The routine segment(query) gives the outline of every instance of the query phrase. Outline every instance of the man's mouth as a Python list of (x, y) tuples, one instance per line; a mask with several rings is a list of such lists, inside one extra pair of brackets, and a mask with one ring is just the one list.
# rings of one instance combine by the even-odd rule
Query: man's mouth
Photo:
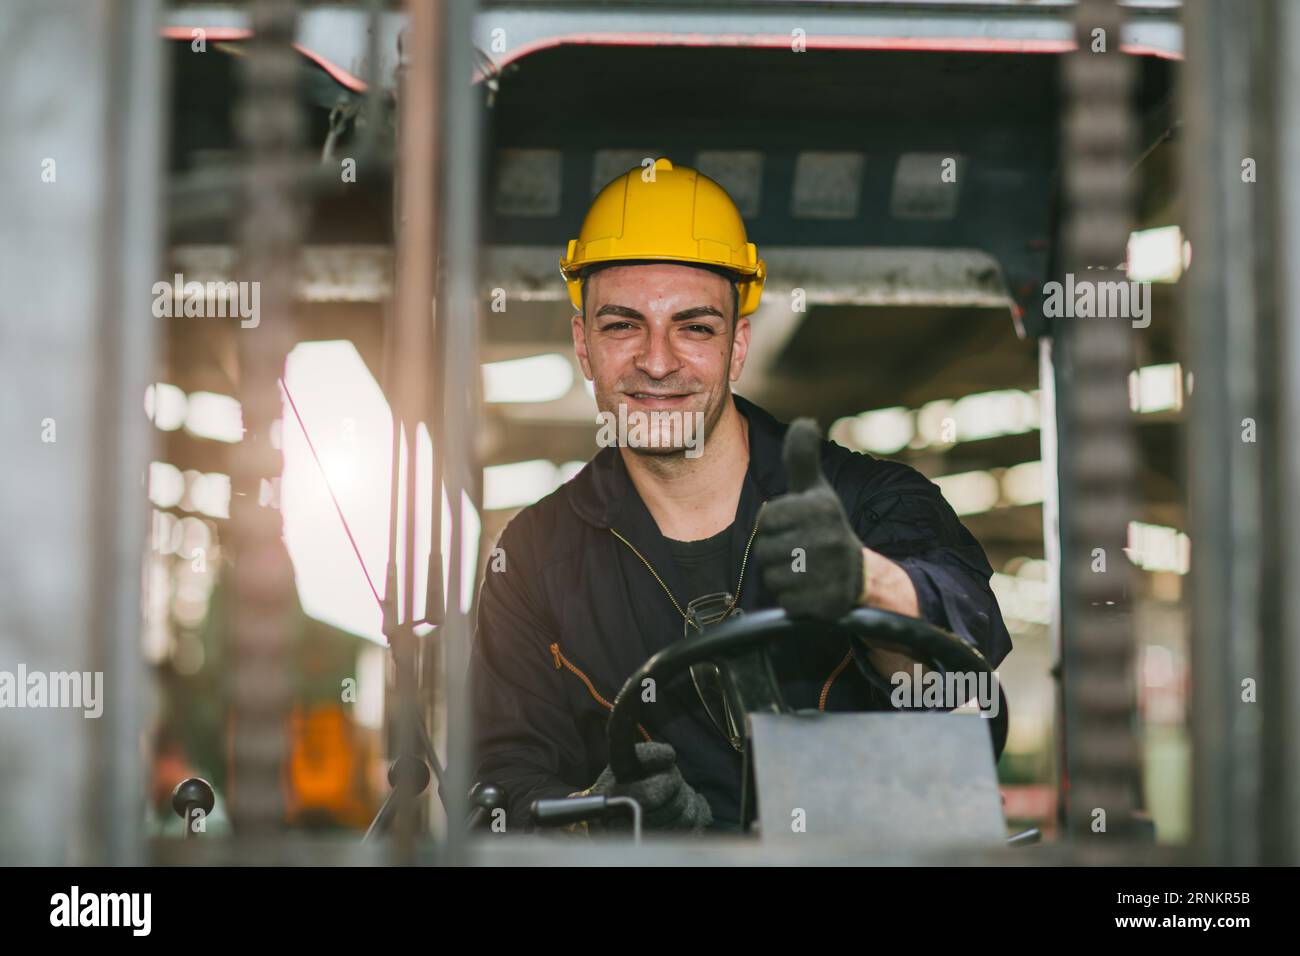
[(636, 391), (623, 393), (639, 404), (654, 407), (669, 407), (683, 402), (690, 397), (690, 393)]

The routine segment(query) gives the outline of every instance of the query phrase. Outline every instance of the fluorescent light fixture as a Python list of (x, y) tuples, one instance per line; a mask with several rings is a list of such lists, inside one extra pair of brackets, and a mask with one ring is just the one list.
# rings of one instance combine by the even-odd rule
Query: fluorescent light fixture
[(155, 383), (146, 387), (144, 405), (146, 414), (156, 427), (165, 431), (173, 431), (181, 427), (186, 418), (187, 402), (185, 393), (177, 386), (165, 383)]
[(1133, 281), (1173, 283), (1177, 281), (1190, 261), (1190, 244), (1185, 241), (1180, 228), (1176, 225), (1137, 231), (1130, 234), (1127, 246), (1127, 277)]
[(482, 366), (485, 401), (499, 403), (535, 403), (552, 401), (563, 397), (570, 391), (574, 377), (572, 361), (566, 356), (556, 352), (518, 359), (487, 363)]
[(535, 502), (555, 489), (559, 482), (559, 472), (555, 464), (547, 460), (537, 459), (486, 467), (483, 473), (483, 510), (500, 510), (524, 507)]
[(1012, 434), (1018, 434), (1037, 429), (1039, 424), (1039, 404), (1029, 393), (1019, 390), (1001, 390), (968, 395), (956, 401), (951, 414), (956, 419), (957, 441), (971, 441)]
[(195, 511), (216, 518), (228, 518), (231, 493), (230, 476), (219, 473), (201, 473), (194, 471), (185, 471), (186, 489), (182, 505), (187, 510)]
[(1128, 525), (1128, 546), (1124, 549), (1131, 562), (1142, 569), (1150, 571), (1170, 571), (1181, 575), (1188, 573), (1190, 566), (1190, 539), (1186, 534), (1170, 527), (1130, 521)]
[(927, 403), (914, 412), (914, 436), (908, 440), (910, 447), (917, 449), (947, 447), (960, 442), (973, 441), (1034, 431), (1040, 427), (1040, 401), (1038, 392), (1010, 389), (971, 394), (955, 400), (938, 400)]
[(232, 397), (211, 392), (200, 391), (189, 394), (188, 407), (184, 423), (185, 430), (194, 436), (230, 443), (241, 442), (243, 435), (242, 409), (239, 402)]
[(180, 470), (169, 463), (155, 461), (150, 463), (149, 474), (149, 500), (159, 508), (170, 508), (179, 505), (186, 491), (186, 481)]
[(1042, 461), (1032, 461), (1019, 464), (1006, 469), (1002, 477), (1002, 496), (1008, 505), (1020, 505), (1041, 504), (1043, 500)]
[(999, 483), (996, 477), (989, 471), (972, 471), (933, 478), (933, 481), (939, 486), (944, 497), (958, 515), (976, 514), (989, 511), (997, 504), (1000, 494)]
[(1129, 373), (1130, 406), (1133, 411), (1141, 413), (1150, 413), (1164, 411), (1177, 411), (1183, 407), (1182, 370), (1179, 362), (1159, 365), (1145, 366)]
[(954, 402), (947, 400), (936, 400), (928, 403), (920, 408), (917, 413), (916, 432), (918, 440), (923, 443), (920, 447), (951, 445), (957, 441), (956, 420), (954, 414)]
[(914, 436), (913, 413), (902, 407), (893, 407), (866, 412), (855, 417), (850, 427), (850, 435), (855, 448), (879, 454), (892, 454), (907, 446)]

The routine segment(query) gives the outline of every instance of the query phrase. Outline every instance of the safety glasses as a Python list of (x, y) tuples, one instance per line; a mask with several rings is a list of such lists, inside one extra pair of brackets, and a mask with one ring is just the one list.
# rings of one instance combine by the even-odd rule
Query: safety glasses
[[(744, 751), (744, 737), (741, 724), (729, 701), (719, 667), (714, 663), (702, 662), (689, 667), (693, 682), (707, 714), (715, 726), (739, 753)], [(686, 638), (705, 633), (708, 629), (731, 617), (739, 615), (743, 612), (734, 606), (734, 597), (725, 591), (694, 598), (687, 606), (684, 626)]]

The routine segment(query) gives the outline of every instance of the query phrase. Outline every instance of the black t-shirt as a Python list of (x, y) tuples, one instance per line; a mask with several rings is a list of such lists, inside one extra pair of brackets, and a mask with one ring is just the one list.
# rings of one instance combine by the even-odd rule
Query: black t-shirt
[(690, 582), (690, 591), (684, 596), (683, 609), (691, 601), (701, 596), (723, 592), (734, 594), (737, 571), (733, 573), (730, 565), (731, 535), (735, 527), (734, 523), (712, 537), (695, 541), (681, 541), (667, 539), (671, 552), (683, 578)]

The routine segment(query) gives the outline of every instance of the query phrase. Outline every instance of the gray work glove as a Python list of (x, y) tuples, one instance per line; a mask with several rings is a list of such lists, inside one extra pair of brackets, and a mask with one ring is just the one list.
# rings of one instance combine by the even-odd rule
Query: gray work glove
[[(707, 800), (686, 782), (675, 763), (675, 752), (670, 744), (658, 742), (641, 742), (636, 744), (636, 754), (643, 771), (642, 779), (629, 782), (617, 781), (611, 769), (607, 765), (587, 793), (631, 797), (641, 805), (643, 827), (647, 829), (701, 832), (712, 823), (712, 812)], [(629, 821), (615, 824), (620, 830), (631, 826)]]
[[(789, 615), (836, 621), (859, 604), (864, 590), (863, 544), (853, 530), (839, 498), (820, 469), (821, 433), (812, 419), (802, 417), (791, 424), (785, 437), (783, 454), (790, 492), (767, 503), (754, 544), (754, 553), (763, 573), (763, 581)], [(795, 549), (802, 549), (802, 556), (797, 556)]]

